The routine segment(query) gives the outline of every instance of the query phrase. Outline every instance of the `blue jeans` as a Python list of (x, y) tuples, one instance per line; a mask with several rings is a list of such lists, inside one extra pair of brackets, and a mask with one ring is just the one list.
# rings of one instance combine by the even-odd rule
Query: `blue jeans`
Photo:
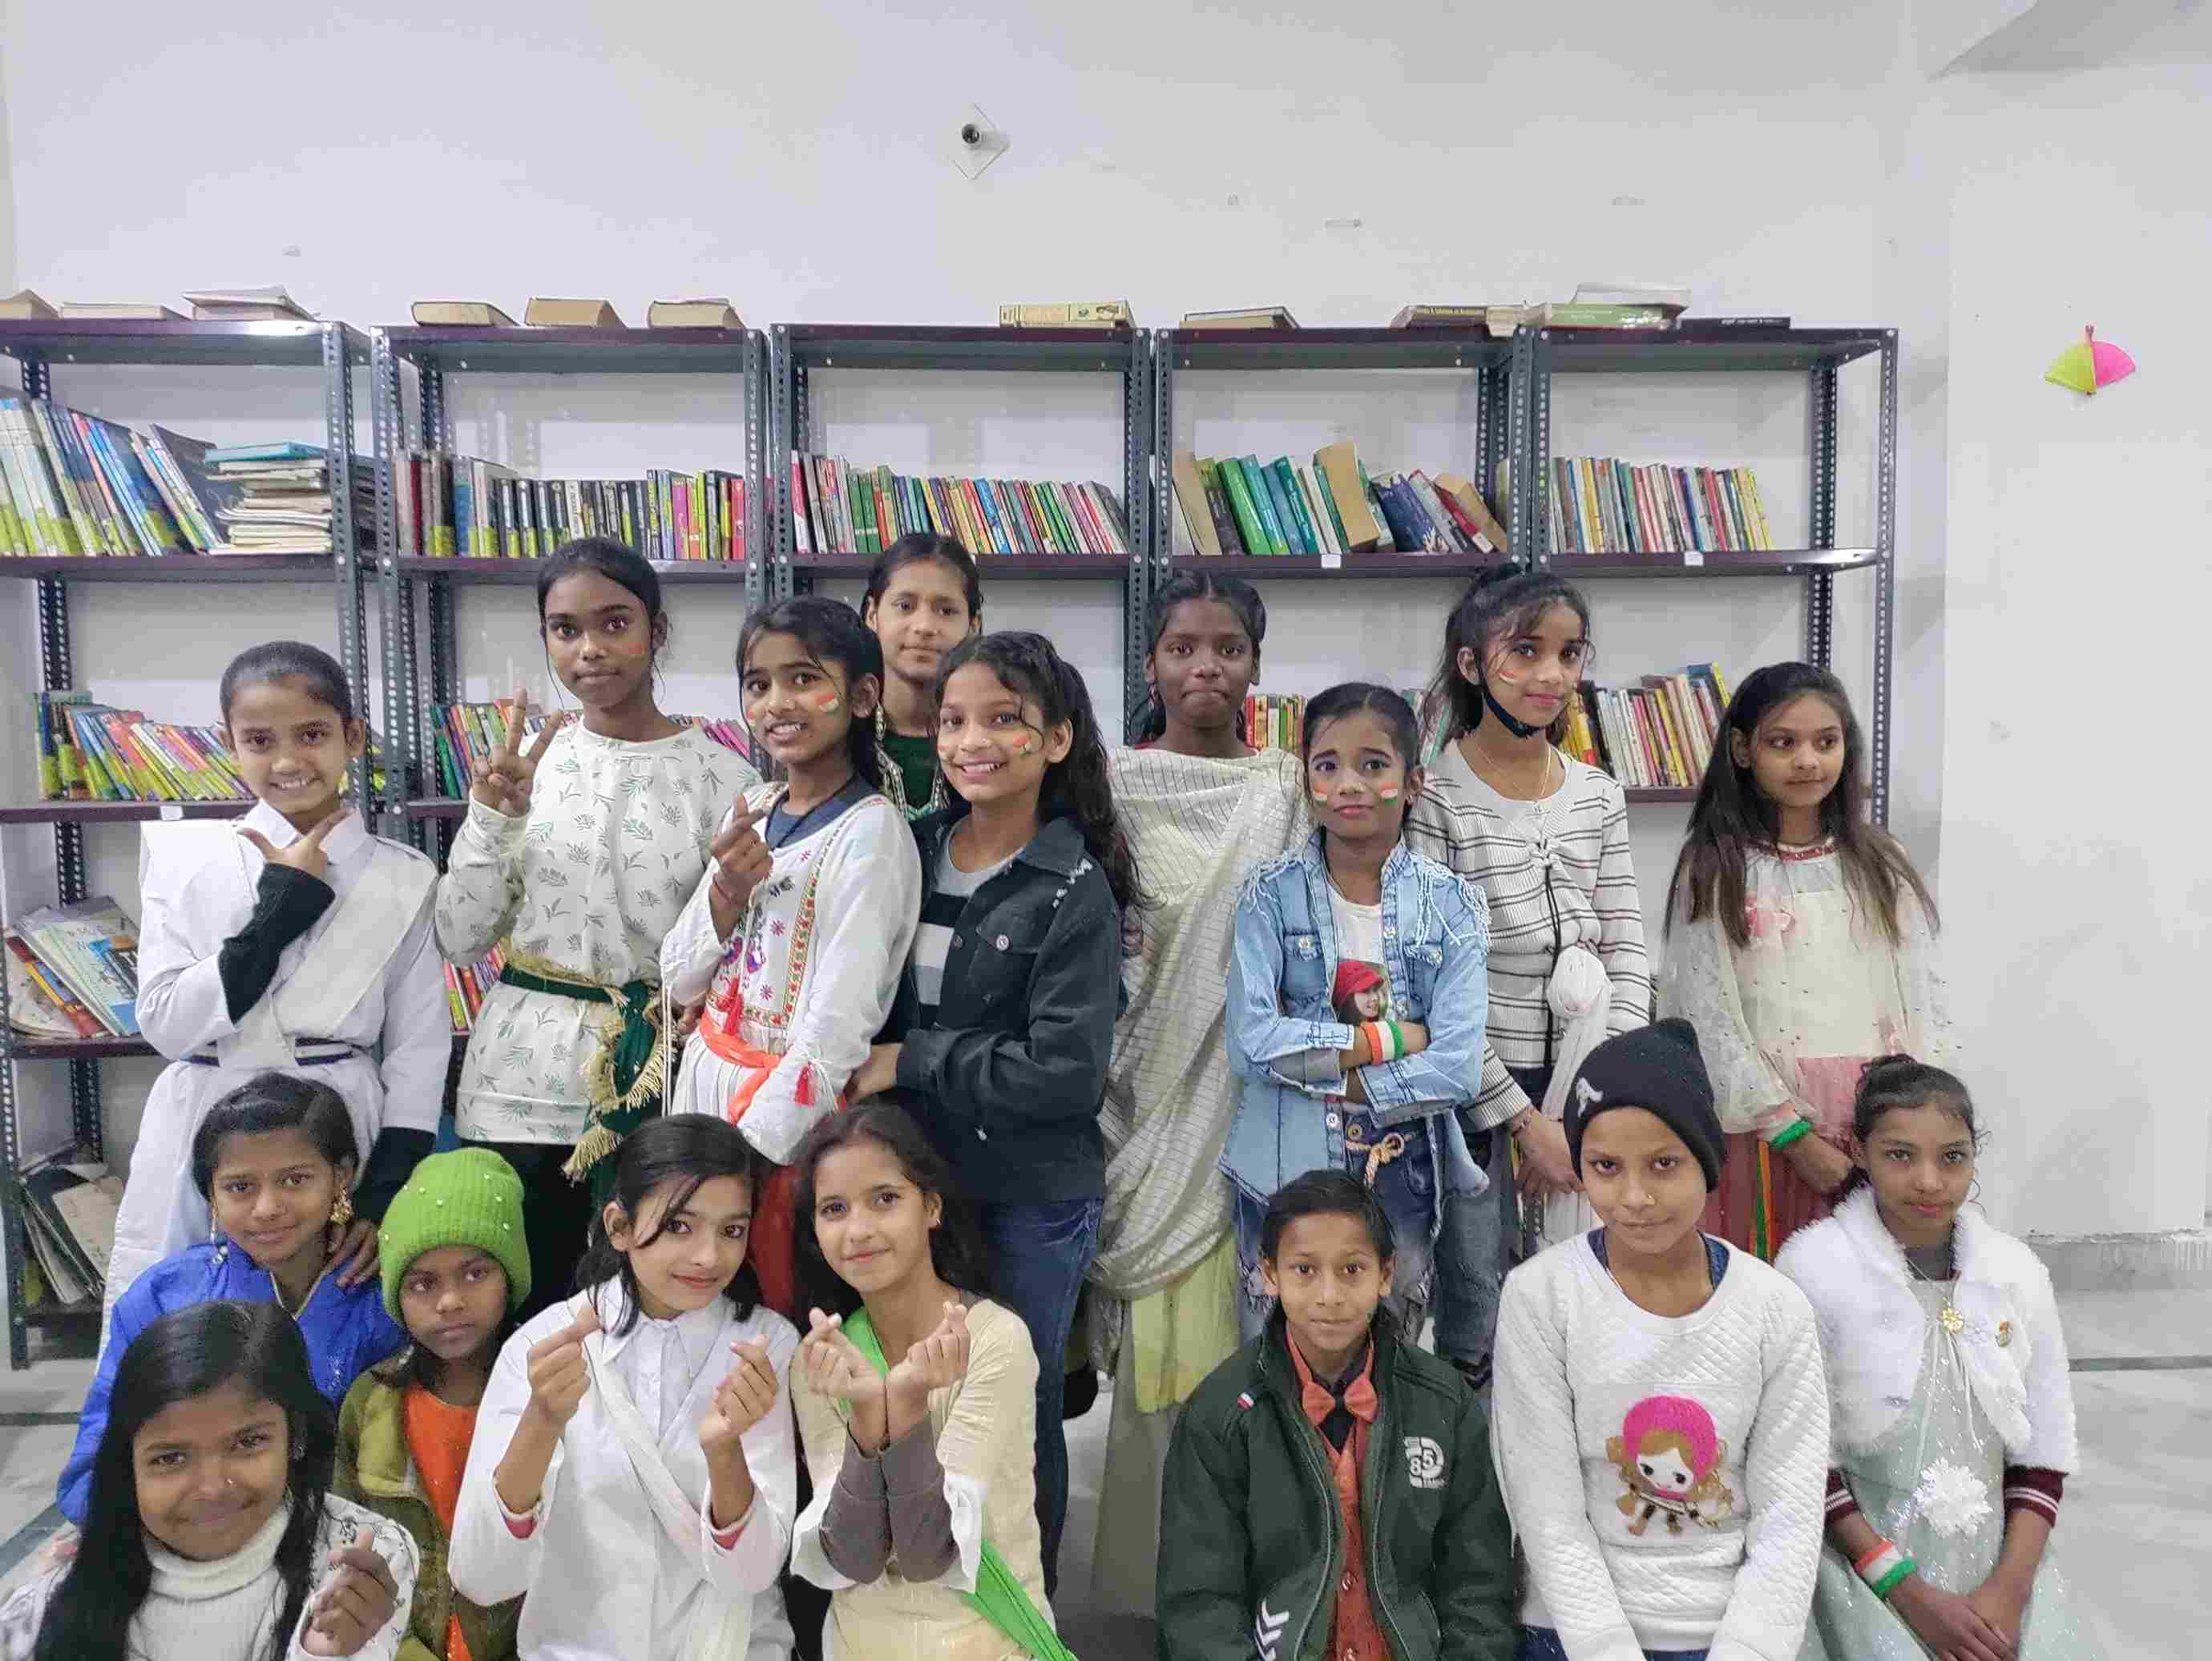
[(1103, 1209), (1103, 1197), (1030, 1205), (994, 1204), (981, 1208), (981, 1230), (993, 1260), (996, 1298), (1022, 1317), (1031, 1336), (1037, 1360), (1035, 1436), (1036, 1505), (1041, 1533), (1043, 1577), (1048, 1597), (1057, 1584), (1057, 1555), (1065, 1520), (1069, 1486), (1068, 1462), (1062, 1419), (1066, 1353), (1081, 1286), (1095, 1251)]
[[(1470, 1376), (1486, 1403), (1498, 1309), (1504, 1278), (1524, 1256), (1523, 1218), (1514, 1173), (1510, 1134), (1503, 1128), (1480, 1130), (1462, 1120), (1462, 1129), (1471, 1153), (1490, 1179), (1488, 1189), (1481, 1196), (1452, 1196), (1446, 1202), (1446, 1232), (1467, 1255), (1466, 1311), (1457, 1329), (1465, 1335), (1465, 1348), (1447, 1353), (1474, 1362)], [(1540, 1102), (1549, 1083), (1549, 1068), (1512, 1069), (1514, 1078), (1532, 1101)]]
[[(1425, 1128), (1418, 1122), (1397, 1128), (1406, 1144), (1399, 1157), (1376, 1164), (1370, 1186), (1393, 1226), (1395, 1261), (1393, 1281), (1386, 1302), (1408, 1336), (1418, 1335), (1424, 1319), (1435, 1317), (1437, 1353), (1452, 1360), (1472, 1358), (1494, 1325), (1496, 1287), (1489, 1287), (1487, 1320), (1483, 1319), (1483, 1286), (1468, 1274), (1480, 1255), (1480, 1242), (1468, 1230), (1481, 1226), (1476, 1196), (1447, 1196), (1440, 1230), (1432, 1236), (1437, 1222), (1435, 1164)], [(1234, 1192), (1234, 1218), (1242, 1293), (1239, 1304), (1240, 1333), (1247, 1342), (1262, 1330), (1273, 1305), (1261, 1276), (1260, 1244), (1267, 1206), (1237, 1189)], [(1345, 1112), (1345, 1167), (1350, 1174), (1366, 1179), (1370, 1147), (1385, 1135), (1364, 1112)]]
[[(1521, 1629), (1521, 1641), (1518, 1652), (1518, 1661), (1568, 1661), (1566, 1652), (1554, 1628), (1523, 1626)], [(1692, 1651), (1644, 1651), (1647, 1661), (1705, 1661), (1709, 1652), (1706, 1649)]]

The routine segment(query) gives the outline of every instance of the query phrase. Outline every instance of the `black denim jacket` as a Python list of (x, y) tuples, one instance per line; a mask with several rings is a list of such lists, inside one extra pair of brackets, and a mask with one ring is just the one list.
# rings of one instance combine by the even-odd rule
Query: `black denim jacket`
[[(1115, 1022), (1124, 1006), (1119, 913), (1109, 883), (1068, 818), (1048, 822), (1009, 867), (969, 898), (955, 928), (933, 1024), (918, 1026), (918, 1000), (911, 963), (902, 978), (888, 1032), (902, 1044), (896, 1080), (898, 1092), (978, 1199), (986, 1203), (1045, 1203), (1103, 1196), (1104, 1150), (1098, 1121)], [(961, 802), (915, 822), (926, 899), (933, 888), (943, 843), (968, 808)]]

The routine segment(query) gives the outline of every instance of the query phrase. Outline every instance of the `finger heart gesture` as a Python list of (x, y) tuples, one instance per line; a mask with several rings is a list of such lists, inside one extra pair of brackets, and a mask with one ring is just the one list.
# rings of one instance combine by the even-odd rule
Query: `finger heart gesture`
[(842, 1318), (832, 1317), (817, 1308), (810, 1311), (811, 1331), (799, 1346), (799, 1364), (812, 1386), (830, 1398), (854, 1402), (878, 1395), (882, 1387), (881, 1378), (842, 1330)]
[(528, 813), (535, 774), (551, 742), (568, 718), (565, 711), (554, 712), (526, 751), (521, 743), (530, 717), (528, 692), (520, 691), (510, 708), (501, 739), (488, 758), (471, 761), (471, 799), (509, 818), (521, 818)]
[(763, 1420), (775, 1406), (778, 1392), (775, 1367), (763, 1344), (746, 1340), (730, 1345), (735, 1360), (723, 1380), (715, 1388), (708, 1409), (698, 1425), (698, 1439), (702, 1451), (709, 1454), (738, 1443), (744, 1433)]
[(355, 1544), (332, 1553), (328, 1562), (335, 1572), (315, 1596), (307, 1625), (300, 1635), (299, 1646), (307, 1655), (320, 1657), (349, 1657), (357, 1654), (391, 1618), (398, 1605), (398, 1582), (382, 1557), (365, 1545)]
[(713, 840), (709, 851), (709, 870), (717, 894), (732, 909), (744, 908), (756, 887), (771, 873), (774, 855), (755, 830), (766, 811), (748, 806), (740, 797), (733, 817)]
[(964, 1377), (969, 1361), (970, 1342), (964, 1306), (956, 1300), (948, 1300), (940, 1323), (932, 1333), (911, 1348), (895, 1371), (903, 1372), (908, 1381), (930, 1391), (950, 1387)]

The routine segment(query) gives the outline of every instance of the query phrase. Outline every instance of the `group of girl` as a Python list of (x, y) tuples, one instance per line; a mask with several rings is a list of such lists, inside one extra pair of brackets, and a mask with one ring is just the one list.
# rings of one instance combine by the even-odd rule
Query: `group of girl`
[[(87, 1552), (180, 1547), (100, 1476), (190, 1397), (276, 1415), (295, 1469), (256, 1522), (311, 1512), (367, 1529), (311, 1478), (398, 1517), (416, 1548), (317, 1567), (303, 1548), (264, 1561), (288, 1601), (254, 1632), (310, 1652), (488, 1657), (619, 1654), (641, 1632), (658, 1654), (825, 1652), (1054, 1656), (1050, 1607), (1066, 1505), (1064, 1384), (1101, 1362), (1117, 1380), (1096, 1562), (1097, 1602), (1151, 1613), (1188, 1569), (1170, 1464), (1230, 1475), (1200, 1385), (1268, 1354), (1308, 1409), (1342, 1504), (1491, 1506), (1457, 1456), (1516, 1348), (1498, 1289), (1584, 1251), (1664, 1372), (1669, 1323), (1695, 1333), (1731, 1262), (1748, 1311), (1788, 1305), (1759, 1262), (1843, 1188), (1870, 1129), (1850, 1119), (1868, 1058), (1945, 1052), (1927, 895), (1899, 848), (1863, 818), (1862, 741), (1839, 684), (1802, 664), (1759, 671), (1732, 700), (1672, 888), (1663, 1001), (1714, 1059), (1697, 1208), (1683, 1217), (1613, 1153), (1613, 1215), (1578, 1128), (1603, 1108), (1590, 1068), (1647, 1031), (1651, 991), (1619, 787), (1556, 747), (1593, 647), (1587, 604), (1556, 576), (1506, 567), (1470, 585), (1423, 709), (1362, 683), (1310, 700), (1301, 754), (1254, 751), (1240, 726), (1267, 630), (1258, 594), (1234, 578), (1176, 577), (1150, 611), (1146, 717), (1132, 746), (1109, 752), (1082, 681), (1042, 636), (984, 632), (977, 567), (958, 544), (915, 536), (878, 561), (861, 610), (801, 597), (749, 618), (735, 653), (754, 769), (657, 706), (653, 669), (670, 627), (652, 568), (614, 543), (572, 543), (538, 580), (548, 664), (580, 709), (532, 731), (523, 700), (474, 782), (445, 870), (360, 828), (337, 794), (367, 734), (328, 656), (289, 642), (246, 653), (223, 677), (222, 716), (258, 805), (238, 835), (148, 836), (143, 992), (149, 1037), (172, 1056), (146, 1119), (190, 1179), (134, 1159), (108, 1341), (63, 1500), (88, 1528), (76, 1566), (44, 1581), (28, 1631), (69, 1631)], [(1703, 1493), (1732, 1488), (1735, 1519), (1782, 1492), (1758, 1456), (1758, 1402), (1632, 1409), (1600, 1459), (1661, 1498), (1629, 1534), (1717, 1520), (1613, 1444), (1674, 1434)], [(1611, 1573), (1612, 1537), (1561, 1544), (1579, 1591), (1550, 1591), (1551, 1536), (1520, 1513), (1514, 1460), (1548, 1444), (1509, 1404), (1543, 1395), (1522, 1377), (1498, 1399), (1499, 1463), (1529, 1570), (1522, 1619), (1578, 1658), (1644, 1629), (1626, 1592), (1589, 1628), (1548, 1614)], [(448, 1039), (436, 957), (470, 962), (500, 944), (507, 963), (470, 1039), (456, 1104), (461, 1151), (429, 1157)], [(1372, 1585), (1346, 1653), (1467, 1652), (1457, 1615), (1382, 1614)], [(1385, 1376), (1437, 1398), (1388, 1494), (1363, 1456)], [(1531, 1340), (1567, 1381), (1564, 1463), (1601, 1425), (1574, 1409), (1575, 1335)], [(212, 1465), (179, 1528), (233, 1517), (230, 1476)], [(169, 1610), (141, 1567), (143, 1648), (170, 1653)], [(1953, 1427), (2020, 1442), (2013, 1416), (1961, 1397)], [(2010, 1322), (2046, 1396), (2055, 1323)], [(1283, 1610), (1260, 1597), (1235, 1630), (1272, 1656)], [(273, 1301), (289, 1341), (207, 1308)], [(146, 1378), (199, 1381), (173, 1402), (132, 1370), (145, 1348), (170, 1358)], [(1433, 1321), (1440, 1365), (1380, 1335)], [(1348, 1592), (1362, 1553), (1323, 1528)], [(1565, 1293), (1541, 1294), (1535, 1326), (1567, 1320)], [(344, 1452), (312, 1422), (342, 1401)], [(1921, 1092), (1972, 1125), (1962, 1089)], [(1684, 1157), (1635, 1149), (1676, 1183)]]

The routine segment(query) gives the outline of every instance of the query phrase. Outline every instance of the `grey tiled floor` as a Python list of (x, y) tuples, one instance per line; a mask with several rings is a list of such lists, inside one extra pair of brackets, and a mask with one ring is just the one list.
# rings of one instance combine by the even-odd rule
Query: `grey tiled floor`
[[(2212, 1367), (2165, 1371), (2085, 1371), (2074, 1377), (2084, 1470), (2069, 1483), (2063, 1518), (2053, 1548), (2092, 1623), (2094, 1655), (2139, 1661), (2191, 1661), (2212, 1652), (2205, 1631), (2204, 1566), (2212, 1561), (2212, 1458), (2203, 1429), (2212, 1420)], [(91, 1372), (88, 1360), (49, 1360), (21, 1374), (0, 1373), (0, 1593), (21, 1579), (27, 1566), (13, 1561), (6, 1543), (46, 1513), (73, 1433), (67, 1426), (21, 1427), (14, 1415), (73, 1411)], [(2060, 1299), (2071, 1349), (2077, 1359), (2212, 1355), (2212, 1291), (2069, 1293)], [(1073, 1649), (1086, 1661), (1148, 1661), (1153, 1652), (1150, 1622), (1094, 1616), (1085, 1606), (1098, 1475), (1103, 1463), (1108, 1403), (1069, 1427), (1073, 1488), (1062, 1569), (1061, 1621)]]

